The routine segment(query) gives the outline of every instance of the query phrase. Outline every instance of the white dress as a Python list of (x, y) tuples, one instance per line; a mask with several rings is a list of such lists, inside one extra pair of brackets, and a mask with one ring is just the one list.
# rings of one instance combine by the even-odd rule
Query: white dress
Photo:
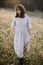
[(11, 28), (14, 28), (15, 26), (16, 31), (15, 29), (14, 42), (14, 47), (15, 53), (16, 53), (18, 57), (23, 57), (24, 45), (30, 42), (30, 35), (28, 30), (32, 28), (32, 27), (29, 16), (27, 15), (26, 14), (24, 18), (18, 18), (20, 17), (16, 18), (14, 16), (12, 23), (11, 24)]

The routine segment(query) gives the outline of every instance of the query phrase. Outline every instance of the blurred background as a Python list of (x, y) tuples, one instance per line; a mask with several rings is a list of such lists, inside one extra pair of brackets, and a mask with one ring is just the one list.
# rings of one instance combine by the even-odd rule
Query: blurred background
[(22, 3), (26, 8), (28, 10), (34, 11), (36, 9), (43, 11), (43, 0), (26, 0), (28, 1), (24, 0), (0, 0), (0, 7), (5, 7), (10, 8), (14, 8), (15, 4), (20, 3)]
[(24, 54), (25, 60), (25, 65), (43, 65), (43, 0), (0, 0), (0, 65), (18, 65), (18, 60), (15, 54), (14, 48), (13, 45), (13, 35), (12, 37), (10, 41), (11, 42), (8, 42), (7, 44), (6, 39), (9, 35), (11, 28), (10, 27), (12, 20), (15, 15), (15, 5), (20, 3), (24, 5), (27, 11), (28, 16), (29, 15), (32, 25), (31, 38), (31, 43), (30, 41), (31, 45), (30, 43), (30, 49), (28, 55), (25, 50)]

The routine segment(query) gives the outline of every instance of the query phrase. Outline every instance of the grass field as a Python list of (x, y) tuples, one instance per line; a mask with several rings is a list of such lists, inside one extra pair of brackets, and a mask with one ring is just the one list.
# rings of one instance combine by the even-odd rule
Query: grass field
[[(30, 17), (32, 25), (33, 29), (32, 27), (31, 36), (31, 43), (29, 52), (28, 57), (29, 58), (27, 58), (25, 63), (27, 64), (25, 65), (43, 65), (43, 12), (39, 11), (36, 11), (34, 12), (29, 11), (27, 12)], [(6, 9), (0, 8), (0, 65), (15, 65), (16, 64), (17, 65), (17, 61), (18, 62), (16, 58), (16, 56), (14, 52), (13, 43), (13, 37), (10, 42), (11, 43), (5, 43), (5, 39), (6, 39), (10, 32), (10, 25), (12, 21), (12, 19), (15, 15), (15, 13), (13, 9)]]

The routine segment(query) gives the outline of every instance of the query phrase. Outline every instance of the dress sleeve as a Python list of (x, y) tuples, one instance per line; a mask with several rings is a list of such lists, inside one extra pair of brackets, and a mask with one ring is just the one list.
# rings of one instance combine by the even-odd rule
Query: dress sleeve
[(31, 21), (29, 16), (28, 15), (27, 22), (27, 26), (28, 30), (32, 29), (32, 26)]
[(14, 17), (11, 23), (11, 28), (14, 28), (16, 26), (16, 22)]

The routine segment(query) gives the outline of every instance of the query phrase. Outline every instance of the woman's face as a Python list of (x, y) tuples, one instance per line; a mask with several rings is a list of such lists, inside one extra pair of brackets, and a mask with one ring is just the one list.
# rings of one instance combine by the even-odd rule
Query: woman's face
[(18, 13), (20, 16), (21, 10), (18, 9), (20, 8), (17, 8), (16, 13)]

